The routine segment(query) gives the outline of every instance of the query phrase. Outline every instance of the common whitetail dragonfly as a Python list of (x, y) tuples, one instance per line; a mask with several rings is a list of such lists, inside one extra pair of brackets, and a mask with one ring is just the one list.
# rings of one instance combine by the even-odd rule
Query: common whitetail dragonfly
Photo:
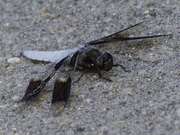
[[(83, 45), (81, 45), (72, 49), (55, 51), (23, 51), (21, 54), (26, 57), (30, 59), (35, 60), (49, 62), (54, 63), (53, 71), (43, 80), (31, 80), (27, 88), (24, 97), (19, 101), (25, 101), (28, 106), (32, 101), (36, 100), (35, 99), (46, 85), (53, 76), (54, 76), (58, 69), (60, 69), (62, 65), (65, 66), (72, 66), (74, 70), (73, 71), (73, 76), (68, 76), (70, 77), (66, 81), (56, 80), (54, 84), (54, 87), (52, 99), (52, 104), (58, 101), (63, 101), (65, 102), (64, 107), (65, 107), (68, 101), (70, 94), (73, 77), (76, 70), (77, 69), (83, 69), (88, 70), (86, 71), (92, 70), (96, 71), (99, 75), (99, 77), (103, 77), (101, 75), (101, 71), (103, 70), (108, 71), (112, 69), (112, 67), (117, 65), (113, 65), (113, 59), (112, 55), (106, 52), (104, 53), (100, 52), (99, 50), (94, 48), (93, 46), (100, 44), (111, 43), (115, 42), (132, 40), (145, 39), (158, 37), (169, 36), (167, 35), (155, 35), (151, 36), (133, 37), (119, 37), (120, 33), (139, 25), (142, 23), (139, 23), (134, 25), (117, 32), (105, 37), (92, 41), (88, 42)], [(126, 71), (121, 65), (118, 65), (119, 67), (120, 66)]]

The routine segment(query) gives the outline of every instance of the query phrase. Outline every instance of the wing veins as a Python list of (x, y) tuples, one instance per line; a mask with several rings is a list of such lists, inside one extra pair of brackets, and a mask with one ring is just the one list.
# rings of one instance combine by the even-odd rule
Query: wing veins
[[(121, 33), (122, 33), (122, 32), (137, 26), (141, 24), (143, 22), (139, 22), (141, 23), (138, 23), (129, 27), (124, 29), (112, 34), (102, 38), (88, 42), (87, 41), (86, 45), (94, 45), (104, 43), (103, 40), (105, 41), (106, 39), (112, 39), (110, 38), (114, 39), (112, 38)], [(105, 42), (105, 43), (106, 43), (107, 42)]]

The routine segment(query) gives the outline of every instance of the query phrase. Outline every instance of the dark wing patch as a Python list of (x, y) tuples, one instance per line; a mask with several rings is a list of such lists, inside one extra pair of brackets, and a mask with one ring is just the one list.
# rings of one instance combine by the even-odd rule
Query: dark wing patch
[(54, 75), (61, 66), (63, 63), (69, 56), (68, 56), (64, 58), (54, 66), (54, 70), (51, 73), (44, 81), (38, 80), (37, 81), (31, 80), (27, 88), (24, 96), (19, 102), (27, 101), (26, 102), (27, 106), (28, 105), (32, 103), (32, 101), (36, 100), (35, 99), (46, 85), (48, 82)]
[(65, 107), (69, 99), (71, 87), (71, 79), (70, 76), (66, 82), (59, 81), (61, 80), (56, 80), (54, 85), (54, 89), (52, 97), (52, 104), (58, 101), (65, 101), (65, 103), (64, 107)]
[(41, 87), (42, 81), (40, 80), (34, 81), (36, 80), (31, 80), (29, 83), (29, 84), (27, 88), (24, 96), (20, 101), (21, 102), (26, 101), (27, 104), (30, 104), (38, 95), (41, 91), (42, 88)]

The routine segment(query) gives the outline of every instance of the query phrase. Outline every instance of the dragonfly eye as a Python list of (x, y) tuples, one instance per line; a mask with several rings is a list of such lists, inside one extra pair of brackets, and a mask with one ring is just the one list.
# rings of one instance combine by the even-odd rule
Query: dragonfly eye
[(102, 55), (100, 56), (96, 59), (96, 64), (98, 68), (103, 69), (103, 56)]
[(103, 70), (108, 71), (112, 69), (113, 63), (113, 58), (111, 54), (104, 52), (106, 53), (104, 53), (100, 56), (97, 58), (96, 62), (98, 67)]
[(103, 52), (103, 57), (104, 61), (103, 62), (104, 70), (107, 71), (111, 70), (113, 65), (113, 58), (111, 54), (105, 52), (104, 54)]

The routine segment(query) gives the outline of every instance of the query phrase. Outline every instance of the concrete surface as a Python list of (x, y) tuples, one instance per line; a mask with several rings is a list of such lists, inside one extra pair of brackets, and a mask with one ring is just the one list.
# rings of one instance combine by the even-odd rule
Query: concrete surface
[[(81, 135), (110, 135), (114, 134), (127, 135), (125, 134), (140, 135), (150, 134), (157, 135), (180, 135), (180, 129), (180, 52), (179, 44), (180, 38), (180, 27), (179, 23), (180, 17), (180, 2), (177, 0), (133, 0), (129, 1), (123, 0), (44, 0), (0, 0), (0, 7), (0, 97), (0, 134), (21, 135), (39, 134), (44, 135), (54, 134), (61, 135), (69, 135), (74, 134)], [(114, 57), (115, 63), (119, 63), (132, 72), (126, 73), (119, 67), (115, 67), (109, 73), (104, 72), (103, 75), (111, 78), (114, 82), (108, 82), (100, 78), (94, 73), (84, 75), (80, 82), (73, 85), (70, 100), (67, 107), (62, 111), (60, 111), (61, 103), (52, 106), (50, 105), (52, 93), (47, 91), (53, 88), (53, 79), (47, 86), (34, 102), (28, 107), (21, 112), (16, 111), (22, 106), (17, 103), (23, 96), (30, 79), (44, 77), (48, 70), (48, 64), (40, 62), (33, 62), (21, 56), (20, 52), (24, 50), (59, 50), (73, 47), (78, 45), (113, 33), (119, 30), (142, 21), (145, 23), (125, 33), (130, 36), (137, 36), (163, 34), (173, 34), (173, 37), (168, 37), (117, 43), (99, 46), (100, 50), (112, 53)], [(77, 77), (82, 73), (76, 72)]]

